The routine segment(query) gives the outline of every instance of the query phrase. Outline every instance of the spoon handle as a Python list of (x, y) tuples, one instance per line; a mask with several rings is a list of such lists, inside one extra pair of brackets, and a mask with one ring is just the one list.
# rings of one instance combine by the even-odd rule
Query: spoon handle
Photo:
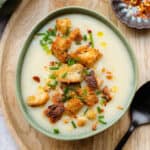
[(134, 131), (135, 127), (133, 124), (131, 124), (128, 130), (124, 136), (122, 138), (116, 147), (115, 150), (122, 150), (123, 147), (132, 133)]

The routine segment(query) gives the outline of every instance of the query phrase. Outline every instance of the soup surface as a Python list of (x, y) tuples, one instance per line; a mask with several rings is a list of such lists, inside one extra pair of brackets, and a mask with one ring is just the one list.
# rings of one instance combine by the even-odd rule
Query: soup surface
[(102, 128), (114, 119), (124, 108), (128, 102), (128, 98), (132, 90), (132, 85), (134, 81), (132, 63), (129, 54), (124, 45), (114, 32), (104, 24), (97, 20), (88, 16), (79, 14), (72, 14), (68, 15), (64, 15), (53, 20), (52, 20), (41, 29), (35, 36), (30, 45), (26, 54), (22, 70), (21, 81), (21, 85), (23, 97), (26, 104), (26, 108), (29, 112), (32, 118), (42, 127), (55, 134), (72, 135), (77, 135)]

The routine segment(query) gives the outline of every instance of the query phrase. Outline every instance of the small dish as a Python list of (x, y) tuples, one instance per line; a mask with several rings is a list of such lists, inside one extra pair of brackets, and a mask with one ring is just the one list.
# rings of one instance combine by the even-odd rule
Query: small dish
[(111, 3), (113, 9), (116, 15), (120, 20), (122, 22), (128, 26), (129, 27), (139, 29), (149, 29), (150, 27), (150, 18), (146, 17), (148, 18), (144, 18), (137, 16), (136, 17), (137, 10), (138, 12), (137, 7), (132, 6), (126, 3), (121, 0), (112, 0)]

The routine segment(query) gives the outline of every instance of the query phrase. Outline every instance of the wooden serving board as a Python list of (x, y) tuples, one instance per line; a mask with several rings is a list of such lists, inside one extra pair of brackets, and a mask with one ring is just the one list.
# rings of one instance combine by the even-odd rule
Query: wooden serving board
[[(45, 150), (49, 149), (54, 150), (113, 150), (119, 139), (123, 136), (129, 125), (129, 120), (128, 113), (117, 123), (107, 130), (93, 137), (84, 140), (76, 141), (58, 141), (47, 137), (40, 133), (34, 129), (27, 123), (22, 114), (17, 103), (15, 95), (15, 77), (17, 60), (25, 40), (35, 25), (52, 10), (66, 6), (75, 5), (81, 6), (95, 10), (109, 18), (123, 33), (132, 46), (137, 57), (139, 68), (139, 86), (145, 82), (145, 81), (150, 80), (150, 44), (150, 30), (143, 30), (139, 31), (134, 29), (131, 29), (122, 24), (116, 17), (113, 12), (111, 8), (109, 0), (23, 0), (22, 3), (12, 17), (9, 23), (6, 28), (0, 47), (1, 57), (1, 66), (0, 70), (1, 80), (1, 105), (8, 125), (17, 143), (20, 147), (20, 149), (35, 150)], [(127, 150), (150, 150), (150, 126), (148, 125), (136, 130), (131, 137), (124, 149)]]

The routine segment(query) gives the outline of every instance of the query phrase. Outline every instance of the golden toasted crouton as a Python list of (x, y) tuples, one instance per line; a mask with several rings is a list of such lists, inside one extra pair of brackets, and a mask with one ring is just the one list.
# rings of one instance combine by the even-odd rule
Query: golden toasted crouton
[(44, 105), (48, 100), (49, 99), (49, 95), (48, 92), (43, 92), (41, 93), (36, 96), (29, 96), (27, 99), (27, 104), (30, 106), (34, 106), (32, 107)]
[(98, 89), (98, 84), (95, 74), (96, 73), (92, 70), (93, 71), (90, 71), (88, 75), (85, 76), (85, 80), (89, 88), (92, 88), (90, 89), (94, 90)]
[(71, 57), (77, 60), (82, 64), (89, 67), (90, 66), (92, 66), (98, 59), (102, 57), (102, 54), (99, 52), (100, 51), (94, 48), (92, 48), (88, 46), (82, 46), (80, 47), (74, 52), (70, 54)]
[(82, 80), (82, 76), (83, 66), (80, 64), (75, 64), (71, 66), (69, 66), (66, 64), (65, 64), (61, 66), (60, 69), (54, 72), (57, 77), (58, 81), (65, 83), (74, 83), (81, 82)]
[(95, 105), (98, 101), (98, 99), (94, 91), (88, 87), (83, 88), (78, 89), (78, 91), (77, 91), (80, 97), (82, 97), (83, 101), (89, 106), (91, 106)]
[(51, 46), (52, 53), (62, 62), (65, 62), (67, 58), (68, 54), (67, 55), (67, 50), (70, 48), (71, 44), (71, 40), (63, 38), (58, 36), (58, 38), (57, 36), (55, 40), (52, 44), (52, 48)]
[(74, 41), (81, 41), (82, 40), (82, 36), (79, 28), (74, 29), (71, 33), (70, 32), (69, 38)]
[(56, 22), (56, 26), (57, 30), (63, 34), (67, 34), (67, 33), (71, 27), (71, 20), (67, 18), (59, 18), (61, 19), (57, 19)]
[(72, 115), (76, 115), (81, 108), (82, 108), (83, 104), (80, 99), (76, 98), (74, 98), (70, 99), (66, 104), (66, 108), (65, 106), (66, 109), (66, 113), (67, 112)]
[(60, 120), (65, 110), (64, 104), (60, 102), (59, 103), (53, 104), (49, 106), (48, 107), (48, 108), (44, 110), (45, 117), (46, 115), (49, 119), (51, 123), (55, 123), (59, 120)]
[(62, 94), (58, 92), (54, 93), (51, 99), (54, 104), (56, 104), (62, 101)]

